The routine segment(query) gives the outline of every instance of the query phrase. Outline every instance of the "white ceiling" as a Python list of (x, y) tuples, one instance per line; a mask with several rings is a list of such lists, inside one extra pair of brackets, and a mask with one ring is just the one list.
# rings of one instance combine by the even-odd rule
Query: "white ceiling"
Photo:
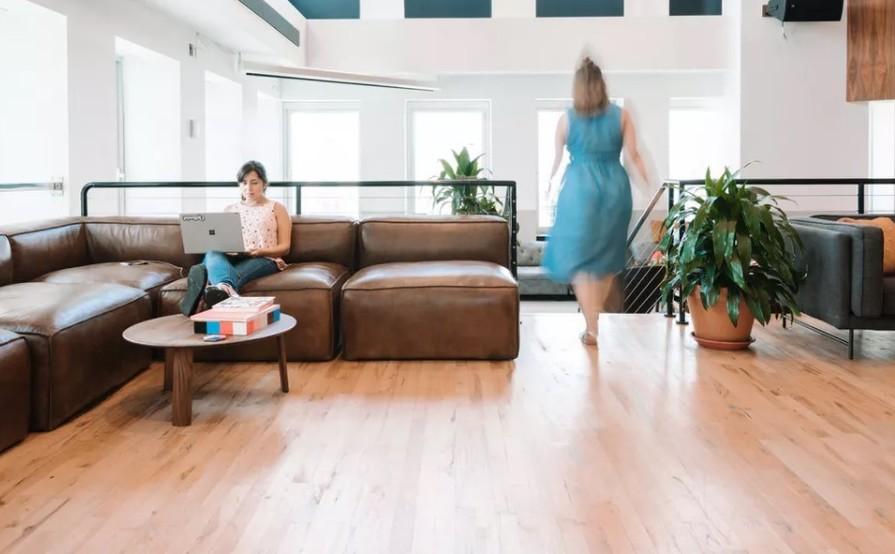
[[(165, 13), (208, 38), (226, 48), (241, 53), (248, 58), (277, 60), (288, 65), (299, 65), (299, 49), (268, 24), (237, 0), (141, 0), (146, 4)], [(294, 8), (292, 13), (283, 13), (282, 3), (271, 4), (293, 25), (304, 19)], [(302, 32), (302, 44), (306, 39), (306, 33)]]

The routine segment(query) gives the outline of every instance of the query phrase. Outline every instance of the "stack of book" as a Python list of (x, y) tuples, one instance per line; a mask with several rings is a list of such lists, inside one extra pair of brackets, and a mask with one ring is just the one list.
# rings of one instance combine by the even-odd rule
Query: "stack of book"
[(280, 319), (280, 306), (274, 303), (276, 297), (232, 297), (217, 304), (212, 308), (191, 316), (194, 327), (194, 332), (198, 334), (249, 335), (264, 328)]

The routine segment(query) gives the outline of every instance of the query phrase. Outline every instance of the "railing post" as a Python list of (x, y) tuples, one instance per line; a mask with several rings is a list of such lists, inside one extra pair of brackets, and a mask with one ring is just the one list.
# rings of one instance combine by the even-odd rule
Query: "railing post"
[[(683, 296), (683, 289), (679, 287), (678, 321), (676, 322), (680, 325), (686, 325), (687, 323), (685, 309), (685, 304), (686, 300)], [(681, 201), (684, 197), (684, 182), (679, 182), (678, 201)], [(685, 228), (682, 224), (677, 232), (679, 233), (678, 240), (679, 244), (683, 242), (685, 232)]]
[(865, 214), (865, 184), (860, 182), (857, 186), (858, 190), (857, 192), (858, 196), (857, 201), (857, 208), (858, 214)]
[(302, 190), (300, 184), (294, 184), (295, 192), (295, 207), (297, 216), (301, 215), (302, 211)]
[(509, 187), (509, 195), (511, 210), (511, 271), (514, 278), (518, 278), (517, 271), (517, 220), (516, 189), (515, 185)]
[(81, 216), (85, 218), (88, 214), (88, 191), (92, 188), (93, 184), (88, 182), (80, 191), (81, 205)]
[[(665, 186), (667, 195), (667, 213), (666, 218), (671, 212), (675, 204), (674, 195), (675, 190), (671, 182), (666, 182)], [(673, 300), (673, 293), (668, 297), (666, 299), (666, 317), (670, 318), (674, 317)], [(669, 229), (666, 229), (665, 232), (673, 232)], [(671, 239), (673, 241), (673, 234)]]

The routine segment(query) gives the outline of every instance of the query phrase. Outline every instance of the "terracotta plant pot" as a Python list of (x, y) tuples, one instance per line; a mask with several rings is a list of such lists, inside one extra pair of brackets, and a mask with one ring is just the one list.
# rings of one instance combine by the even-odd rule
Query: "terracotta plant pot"
[(729, 350), (738, 350), (748, 348), (752, 341), (751, 332), (754, 322), (754, 316), (745, 302), (741, 298), (738, 323), (735, 327), (730, 320), (727, 311), (727, 289), (723, 289), (717, 302), (707, 310), (703, 307), (699, 294), (699, 286), (688, 296), (688, 303), (693, 325), (693, 336), (700, 345), (709, 348)]

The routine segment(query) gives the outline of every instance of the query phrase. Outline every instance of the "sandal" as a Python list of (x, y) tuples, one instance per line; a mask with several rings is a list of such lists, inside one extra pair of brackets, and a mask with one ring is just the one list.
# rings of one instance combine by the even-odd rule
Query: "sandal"
[(598, 343), (596, 335), (592, 333), (584, 331), (579, 336), (582, 343), (586, 345), (592, 346), (596, 346)]

